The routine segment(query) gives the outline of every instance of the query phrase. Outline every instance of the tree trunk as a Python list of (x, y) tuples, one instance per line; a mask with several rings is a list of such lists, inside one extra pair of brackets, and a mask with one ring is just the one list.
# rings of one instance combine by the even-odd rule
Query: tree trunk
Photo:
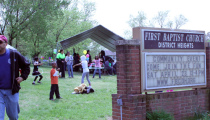
[(13, 46), (12, 45), (12, 43), (13, 39), (14, 39), (12, 34), (10, 35), (9, 36), (9, 45)]
[(40, 53), (41, 52), (36, 52), (38, 53), (34, 53), (34, 55), (32, 55), (33, 59), (35, 57), (38, 57)]

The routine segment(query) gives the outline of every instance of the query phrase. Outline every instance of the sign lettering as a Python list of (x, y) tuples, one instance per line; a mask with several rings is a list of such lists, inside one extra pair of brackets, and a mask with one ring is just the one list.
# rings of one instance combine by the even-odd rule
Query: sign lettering
[(144, 48), (147, 49), (204, 49), (204, 33), (190, 33), (184, 32), (164, 31), (158, 31), (148, 30), (144, 30), (143, 32)]
[[(205, 77), (205, 54), (191, 53), (182, 53), (184, 54), (178, 53), (150, 53), (145, 53), (145, 60), (146, 80), (146, 88), (148, 89), (167, 88), (176, 87), (191, 86), (200, 85), (204, 85), (206, 84)], [(149, 39), (158, 39), (158, 33), (157, 36), (152, 38)]]

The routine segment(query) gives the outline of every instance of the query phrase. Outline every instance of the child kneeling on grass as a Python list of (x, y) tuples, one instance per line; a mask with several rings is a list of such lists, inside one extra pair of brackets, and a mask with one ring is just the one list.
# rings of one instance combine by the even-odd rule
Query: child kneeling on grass
[(86, 78), (89, 84), (90, 89), (91, 87), (91, 83), (89, 79), (89, 75), (88, 62), (87, 63), (86, 58), (83, 54), (81, 57), (81, 61), (83, 62), (77, 64), (72, 67), (74, 68), (76, 66), (82, 65), (83, 71), (81, 82), (81, 84), (84, 83), (84, 79), (86, 75)]
[(58, 75), (60, 78), (59, 72), (57, 72), (61, 69), (59, 67), (56, 71), (57, 63), (53, 62), (52, 64), (52, 68), (50, 72), (51, 81), (51, 85), (50, 96), (49, 100), (53, 100), (51, 101), (55, 100), (53, 98), (54, 92), (56, 96), (56, 99), (60, 99), (63, 97), (60, 97), (58, 83)]

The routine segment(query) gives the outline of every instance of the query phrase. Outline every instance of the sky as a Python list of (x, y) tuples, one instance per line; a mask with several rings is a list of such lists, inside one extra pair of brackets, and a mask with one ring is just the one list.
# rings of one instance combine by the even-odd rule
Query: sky
[(92, 19), (95, 19), (97, 22), (113, 32), (123, 37), (125, 36), (124, 34), (126, 30), (130, 30), (131, 32), (132, 28), (128, 26), (129, 17), (130, 15), (137, 16), (138, 11), (144, 11), (145, 14), (146, 12), (146, 17), (150, 20), (157, 15), (158, 11), (164, 11), (169, 10), (169, 20), (174, 20), (174, 18), (181, 14), (185, 16), (188, 20), (188, 22), (179, 29), (190, 30), (197, 30), (201, 31), (210, 32), (210, 0), (88, 0), (94, 2), (95, 2), (96, 10)]

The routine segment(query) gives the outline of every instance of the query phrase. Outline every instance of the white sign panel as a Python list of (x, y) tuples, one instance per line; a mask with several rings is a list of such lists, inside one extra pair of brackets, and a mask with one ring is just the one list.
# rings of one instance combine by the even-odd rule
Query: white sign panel
[(155, 53), (145, 53), (145, 72), (146, 88), (147, 90), (151, 89), (170, 88), (176, 87), (195, 86), (206, 85), (206, 81), (205, 62), (206, 58), (205, 57), (205, 53)]

